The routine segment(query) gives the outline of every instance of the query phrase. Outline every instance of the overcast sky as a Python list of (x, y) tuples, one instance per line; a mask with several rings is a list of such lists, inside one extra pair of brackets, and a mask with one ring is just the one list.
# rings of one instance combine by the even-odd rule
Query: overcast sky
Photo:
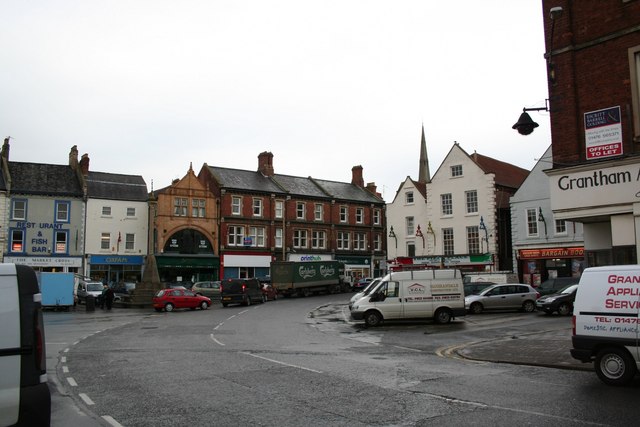
[(387, 202), (408, 175), (417, 180), (421, 127), (424, 123), (431, 174), (435, 172), (456, 140), (470, 155), (474, 151), (530, 170), (551, 143), (548, 112), (530, 114), (541, 126), (526, 138), (511, 129), (524, 107), (542, 107), (547, 94), (541, 1), (317, 0), (120, 0), (107, 1), (65, 0), (3, 1), (0, 16), (0, 134), (12, 137), (10, 157), (13, 161), (66, 164), (71, 147), (76, 144), (80, 154), (89, 153), (91, 170), (144, 176), (148, 188), (160, 189), (186, 174), (191, 162), (196, 174), (204, 164), (257, 171), (258, 153), (273, 152), (275, 173), (350, 182), (352, 166), (363, 165), (365, 182), (375, 182)]

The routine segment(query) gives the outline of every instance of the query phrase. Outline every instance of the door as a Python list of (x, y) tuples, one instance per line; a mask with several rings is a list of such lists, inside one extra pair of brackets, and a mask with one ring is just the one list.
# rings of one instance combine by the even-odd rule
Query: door
[(378, 288), (376, 295), (384, 295), (385, 297), (383, 301), (378, 301), (374, 303), (375, 307), (380, 311), (385, 319), (399, 319), (403, 317), (403, 304), (400, 295), (400, 286), (398, 281), (390, 281), (388, 282), (383, 282)]
[(432, 316), (433, 308), (433, 297), (430, 282), (424, 281), (419, 282), (415, 281), (407, 281), (402, 283), (401, 289), (404, 308), (404, 318), (423, 318)]

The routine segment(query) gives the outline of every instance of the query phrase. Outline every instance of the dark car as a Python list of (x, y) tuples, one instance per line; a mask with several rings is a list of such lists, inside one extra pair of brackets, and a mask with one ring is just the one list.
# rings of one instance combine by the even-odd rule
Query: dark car
[(258, 280), (254, 278), (248, 279), (241, 279), (235, 278), (233, 279), (227, 279), (223, 280), (220, 287), (221, 302), (224, 308), (231, 304), (251, 305), (252, 303), (263, 302), (262, 286)]
[(370, 278), (366, 277), (368, 278), (362, 278), (356, 281), (353, 285), (352, 290), (358, 291), (359, 292), (365, 289), (373, 279), (374, 278)]
[(566, 287), (558, 293), (546, 295), (537, 300), (536, 305), (538, 311), (542, 311), (549, 315), (557, 311), (559, 315), (567, 316), (573, 312), (573, 305), (576, 297), (576, 293), (578, 288), (578, 284), (574, 284)]
[(211, 304), (211, 299), (202, 295), (198, 295), (189, 290), (176, 288), (169, 288), (158, 291), (152, 300), (153, 306), (156, 311), (163, 311), (170, 312), (175, 309), (184, 308), (188, 308), (192, 310), (199, 308), (206, 310)]
[(535, 289), (540, 293), (541, 296), (557, 293), (563, 289), (570, 285), (577, 284), (579, 281), (579, 277), (558, 277), (556, 278), (552, 278), (545, 281), (539, 286)]
[(267, 283), (261, 283), (263, 295), (263, 300), (266, 301), (272, 301), (277, 299), (277, 291), (271, 284)]

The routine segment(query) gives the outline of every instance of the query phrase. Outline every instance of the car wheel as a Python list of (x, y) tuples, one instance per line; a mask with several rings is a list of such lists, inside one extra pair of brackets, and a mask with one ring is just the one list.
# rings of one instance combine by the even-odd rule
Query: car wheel
[(452, 319), (452, 315), (450, 311), (451, 310), (446, 309), (442, 308), (444, 309), (438, 309), (435, 314), (434, 318), (436, 323), (441, 324), (445, 324), (450, 323)]
[(168, 312), (172, 312), (174, 308), (173, 304), (171, 303), (167, 303), (165, 306), (165, 311)]
[(367, 326), (374, 327), (378, 325), (382, 322), (382, 318), (381, 314), (375, 311), (370, 311), (366, 313), (365, 313), (364, 317), (365, 323)]
[(251, 298), (248, 296), (247, 296), (245, 304), (246, 306), (250, 306), (251, 304)]
[(204, 310), (208, 309), (209, 306), (207, 302), (206, 301), (202, 301), (200, 305), (200, 307), (203, 311)]
[(524, 302), (522, 307), (524, 311), (525, 312), (530, 313), (534, 311), (535, 311), (535, 303), (532, 301), (529, 300)]
[(594, 365), (597, 375), (605, 384), (617, 386), (628, 384), (633, 378), (636, 372), (635, 364), (633, 359), (626, 350), (617, 348), (605, 348), (597, 354)]
[(225, 309), (228, 305), (228, 303), (222, 303), (222, 305)]
[(570, 304), (565, 302), (566, 303), (561, 303), (558, 308), (558, 311), (559, 315), (566, 316), (570, 314), (572, 310)]
[(476, 303), (471, 304), (470, 309), (471, 313), (476, 314), (478, 314), (482, 313), (483, 309), (483, 307), (481, 303), (476, 302)]

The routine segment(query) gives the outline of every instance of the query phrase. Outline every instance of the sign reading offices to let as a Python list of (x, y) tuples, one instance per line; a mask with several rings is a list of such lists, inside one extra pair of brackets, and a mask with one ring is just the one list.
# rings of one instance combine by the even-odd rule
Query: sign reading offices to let
[(620, 107), (618, 106), (591, 112), (585, 113), (584, 117), (585, 125), (585, 134), (586, 156), (587, 160), (604, 158), (616, 156), (623, 154), (621, 120)]

